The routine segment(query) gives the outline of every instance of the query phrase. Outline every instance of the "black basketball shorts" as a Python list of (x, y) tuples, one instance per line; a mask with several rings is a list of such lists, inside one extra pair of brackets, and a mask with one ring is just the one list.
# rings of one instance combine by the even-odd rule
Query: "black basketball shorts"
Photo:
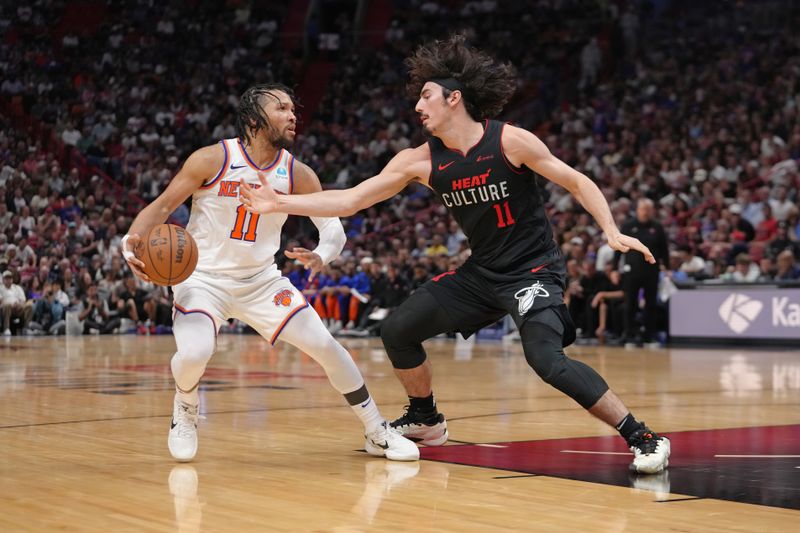
[(487, 270), (469, 261), (457, 270), (443, 273), (431, 279), (421, 287), (429, 291), (450, 316), (454, 331), (459, 331), (464, 337), (468, 337), (480, 329), (498, 321), (508, 313), (521, 330), (524, 323), (546, 309), (555, 311), (564, 325), (563, 346), (571, 344), (575, 338), (575, 327), (563, 302), (566, 274), (563, 257), (546, 259), (527, 268), (506, 275)]

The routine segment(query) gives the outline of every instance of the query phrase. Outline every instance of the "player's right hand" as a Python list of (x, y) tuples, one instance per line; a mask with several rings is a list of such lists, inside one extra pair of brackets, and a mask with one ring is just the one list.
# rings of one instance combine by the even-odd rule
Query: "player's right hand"
[(124, 258), (134, 275), (145, 281), (149, 282), (151, 280), (144, 271), (144, 263), (136, 257), (133, 250), (137, 247), (141, 240), (140, 236), (137, 234), (130, 234), (123, 237), (121, 245), (121, 252)]
[(625, 253), (634, 250), (641, 252), (648, 263), (655, 264), (656, 260), (650, 250), (639, 239), (622, 234), (618, 234), (614, 236), (607, 234), (608, 244), (613, 249)]

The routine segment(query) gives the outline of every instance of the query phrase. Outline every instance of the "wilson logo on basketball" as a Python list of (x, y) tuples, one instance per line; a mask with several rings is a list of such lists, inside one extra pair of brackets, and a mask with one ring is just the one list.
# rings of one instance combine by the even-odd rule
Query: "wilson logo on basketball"
[(182, 263), (184, 256), (184, 251), (186, 247), (187, 243), (186, 237), (184, 231), (176, 231), (175, 235), (177, 239), (177, 249), (175, 255), (175, 263)]
[(273, 302), (275, 306), (281, 306), (290, 307), (293, 297), (293, 292), (288, 289), (284, 289), (275, 294), (273, 298)]

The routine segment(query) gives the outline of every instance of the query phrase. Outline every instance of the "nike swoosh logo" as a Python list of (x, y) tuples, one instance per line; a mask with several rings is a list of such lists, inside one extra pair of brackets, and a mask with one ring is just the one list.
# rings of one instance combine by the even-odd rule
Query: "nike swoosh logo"
[(177, 425), (174, 420), (174, 418), (171, 422), (171, 429), (174, 429)]
[(535, 273), (539, 271), (544, 268), (548, 264), (543, 264), (541, 265), (531, 269), (531, 273)]
[(453, 161), (450, 162), (446, 164), (439, 164), (438, 166), (438, 170), (441, 171), (445, 170), (447, 168), (455, 162)]
[(231, 170), (234, 170), (242, 168), (246, 168), (246, 165), (234, 166), (236, 165), (231, 164), (230, 167)]
[(384, 441), (382, 444), (374, 441), (375, 440), (370, 441), (375, 445), (385, 450), (389, 448), (388, 442)]
[(494, 156), (492, 155), (488, 155), (486, 156), (479, 156), (477, 159), (478, 162), (493, 159)]
[(362, 408), (366, 407), (371, 401), (372, 399), (371, 397), (368, 401), (362, 404), (361, 405)]

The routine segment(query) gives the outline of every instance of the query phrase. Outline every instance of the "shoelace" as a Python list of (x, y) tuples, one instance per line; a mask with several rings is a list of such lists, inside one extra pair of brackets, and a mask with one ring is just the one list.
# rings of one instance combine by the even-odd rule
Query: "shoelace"
[(404, 406), (405, 411), (403, 415), (390, 425), (396, 428), (396, 427), (410, 425), (414, 424), (431, 425), (431, 419), (434, 423), (438, 423), (439, 414), (430, 415), (426, 418), (422, 417), (417, 413), (413, 413), (410, 408), (410, 405)]
[(384, 421), (371, 433), (366, 436), (375, 443), (378, 444), (382, 442), (388, 443), (389, 439), (392, 434), (400, 435), (399, 431), (390, 425), (388, 421)]
[(178, 420), (175, 421), (178, 429), (178, 435), (181, 437), (191, 437), (193, 432), (196, 428), (199, 418), (201, 418), (196, 407), (194, 408), (181, 404), (179, 407), (178, 416)]
[(643, 454), (649, 454), (655, 452), (659, 443), (659, 436), (647, 428), (642, 430), (638, 430), (631, 438), (629, 442), (630, 446), (638, 448)]
[(410, 414), (410, 405), (404, 405), (404, 414), (396, 420), (388, 425), (394, 429), (400, 426), (406, 426), (416, 422), (412, 421)]

